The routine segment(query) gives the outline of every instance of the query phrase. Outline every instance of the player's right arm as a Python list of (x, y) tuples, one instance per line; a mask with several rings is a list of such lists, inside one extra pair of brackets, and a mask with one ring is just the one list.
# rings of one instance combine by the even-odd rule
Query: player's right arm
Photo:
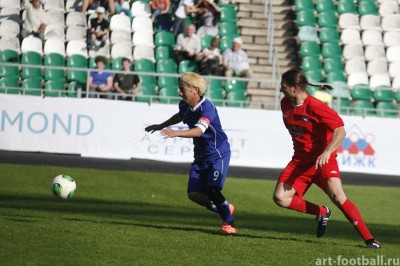
[(157, 124), (151, 125), (145, 128), (145, 131), (148, 132), (154, 133), (156, 131), (161, 130), (166, 127), (180, 123), (182, 120), (178, 112), (172, 116), (172, 117), (160, 124)]

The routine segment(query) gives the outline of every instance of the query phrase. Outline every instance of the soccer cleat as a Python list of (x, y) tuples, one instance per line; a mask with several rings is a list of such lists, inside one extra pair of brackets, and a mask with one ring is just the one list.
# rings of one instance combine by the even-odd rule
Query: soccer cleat
[(229, 204), (230, 214), (233, 215), (234, 215), (235, 207), (233, 204)]
[(221, 233), (226, 234), (234, 234), (236, 233), (236, 229), (233, 226), (226, 222), (223, 222), (221, 230)]
[(322, 207), (324, 207), (327, 209), (327, 213), (326, 214), (321, 216), (317, 216), (316, 221), (318, 222), (317, 231), (317, 236), (318, 238), (323, 236), (326, 233), (327, 229), (327, 225), (330, 218), (332, 214), (329, 208), (325, 206)]
[(366, 245), (366, 248), (369, 248), (374, 249), (381, 248), (381, 246), (380, 242), (375, 239), (370, 239), (365, 241)]

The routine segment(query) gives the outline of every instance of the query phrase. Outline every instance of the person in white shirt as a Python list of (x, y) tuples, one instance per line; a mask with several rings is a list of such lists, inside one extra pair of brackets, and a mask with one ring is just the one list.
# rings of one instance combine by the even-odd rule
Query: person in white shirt
[(218, 25), (213, 25), (214, 16), (213, 15), (211, 12), (207, 12), (207, 13), (203, 15), (204, 23), (204, 25), (200, 27), (197, 31), (197, 35), (201, 37), (202, 36), (208, 35), (213, 36), (217, 36), (219, 33), (219, 29)]
[(201, 41), (200, 37), (195, 34), (196, 30), (195, 25), (191, 24), (187, 26), (186, 30), (186, 34), (182, 33), (178, 35), (177, 42), (175, 47), (176, 61), (179, 66), (180, 61), (187, 60), (195, 60), (196, 56), (201, 50)]
[(249, 64), (248, 59), (246, 52), (241, 49), (243, 42), (241, 38), (238, 37), (233, 40), (233, 44), (232, 49), (226, 49), (223, 55), (224, 61), (224, 66), (226, 70), (225, 75), (228, 77), (234, 76), (250, 78), (252, 74)]
[(175, 13), (175, 17), (173, 27), (173, 33), (175, 37), (184, 32), (186, 27), (186, 16), (189, 15), (195, 14), (203, 11), (202, 9), (198, 9), (193, 0), (180, 0), (178, 7)]
[(33, 0), (31, 1), (25, 0), (24, 5), (26, 13), (26, 17), (23, 23), (22, 29), (20, 33), (21, 39), (23, 39), (31, 34), (44, 40), (44, 33), (46, 26), (43, 21), (44, 21), (46, 11), (43, 9), (41, 0)]

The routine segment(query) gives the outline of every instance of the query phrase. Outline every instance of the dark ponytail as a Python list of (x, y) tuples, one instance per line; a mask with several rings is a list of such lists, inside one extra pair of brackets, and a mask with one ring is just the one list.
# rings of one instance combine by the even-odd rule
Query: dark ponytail
[(309, 86), (311, 86), (317, 87), (321, 90), (327, 90), (332, 91), (333, 89), (334, 88), (329, 85), (325, 84), (316, 84), (308, 83)]

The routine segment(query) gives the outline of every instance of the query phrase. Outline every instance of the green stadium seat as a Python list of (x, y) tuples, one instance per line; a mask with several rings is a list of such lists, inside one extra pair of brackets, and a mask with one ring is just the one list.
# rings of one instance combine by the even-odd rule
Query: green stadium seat
[(55, 53), (49, 53), (51, 54), (46, 54), (44, 58), (44, 65), (46, 66), (45, 71), (45, 80), (65, 80), (65, 73), (64, 69), (53, 69), (50, 67), (65, 67), (65, 63), (64, 58), (62, 55)]
[(67, 91), (67, 96), (72, 98), (76, 98), (77, 97), (77, 93), (76, 89), (77, 83), (76, 81), (72, 81), (68, 84)]
[(376, 99), (374, 100), (379, 102), (381, 101), (388, 102), (392, 102), (395, 100), (393, 90), (389, 87), (378, 87), (374, 89), (373, 94), (373, 98)]
[(378, 116), (387, 117), (397, 117), (399, 113), (394, 103), (392, 102), (378, 102), (376, 106), (376, 113)]
[(344, 71), (344, 65), (341, 57), (333, 57), (331, 58), (326, 58), (324, 62), (324, 69), (326, 73), (341, 71)]
[(335, 57), (340, 58), (342, 57), (342, 49), (341, 45), (337, 42), (327, 42), (322, 45), (322, 55), (326, 58), (331, 58)]
[(138, 92), (135, 97), (135, 101), (142, 102), (157, 102), (156, 86), (145, 85), (142, 85), (141, 89)]
[(297, 12), (296, 17), (296, 22), (298, 26), (307, 26), (305, 25), (311, 26), (315, 26), (317, 21), (316, 22), (316, 18), (314, 14), (314, 9), (310, 9), (312, 10), (305, 10)]
[[(331, 92), (332, 96), (337, 99), (338, 98), (351, 99), (349, 86), (348, 85), (346, 81), (335, 81), (331, 83), (331, 85), (333, 89)], [(333, 73), (335, 73), (334, 71)]]
[(319, 39), (322, 43), (331, 42), (338, 42), (340, 38), (339, 32), (338, 32), (336, 28), (326, 27), (321, 27), (319, 31)]
[(177, 77), (159, 76), (157, 81), (157, 85), (159, 88), (168, 87), (174, 87), (178, 88), (179, 86), (179, 81), (178, 77)]
[(400, 103), (400, 90), (396, 90), (394, 93), (394, 97), (397, 102)]
[(20, 90), (19, 85), (19, 77), (11, 76), (5, 76), (7, 77), (2, 77), (0, 80), (0, 93), (15, 94), (19, 94)]
[(335, 72), (331, 72), (327, 73), (327, 77), (326, 79), (327, 83), (331, 83), (339, 81), (347, 82), (347, 80), (343, 71), (333, 71)]
[(300, 53), (303, 57), (306, 56), (316, 56), (320, 55), (321, 51), (319, 44), (316, 42), (301, 42), (300, 47)]
[(222, 36), (220, 42), (220, 48), (223, 53), (226, 49), (230, 48), (228, 49), (231, 49), (233, 46), (233, 39), (237, 36)]
[(207, 95), (214, 105), (219, 106), (223, 106), (224, 102), (224, 94), (223, 90), (215, 89), (217, 90), (211, 89), (210, 89)]
[(367, 14), (374, 15), (379, 15), (378, 10), (378, 8), (375, 2), (376, 1), (361, 0), (363, 1), (359, 1), (358, 6), (358, 12), (360, 16), (367, 15)]
[(179, 63), (178, 73), (181, 74), (182, 74), (186, 72), (197, 72), (198, 68), (198, 66), (197, 62), (190, 60), (184, 60)]
[(318, 87), (314, 86), (307, 86), (306, 90), (307, 94), (312, 95), (314, 95), (316, 91), (320, 90), (319, 89)]
[(337, 28), (338, 24), (338, 18), (336, 15), (336, 11), (327, 11), (319, 13), (318, 22), (319, 27), (326, 27)]
[(153, 62), (153, 61), (150, 60), (145, 58), (144, 58), (137, 60), (134, 64), (134, 70), (140, 72), (155, 72), (155, 66)]
[(359, 115), (363, 116), (368, 115), (375, 115), (376, 113), (376, 111), (372, 102), (365, 100), (357, 100), (353, 102), (353, 112), (351, 112), (355, 115)]
[(175, 37), (171, 32), (163, 31), (159, 31), (161, 32), (157, 32), (155, 36), (155, 44), (157, 47), (162, 46), (169, 46), (174, 47), (175, 45)]
[(179, 103), (181, 99), (180, 99), (177, 87), (163, 87), (165, 88), (161, 88), (159, 92), (159, 99), (160, 103), (165, 103), (172, 104)]
[(156, 62), (156, 72), (161, 73), (177, 73), (177, 66), (174, 60), (172, 59), (164, 59)]
[(353, 100), (363, 100), (370, 101), (372, 97), (372, 92), (369, 87), (363, 86), (359, 86), (361, 87), (356, 86), (351, 89), (351, 96)]
[(241, 80), (230, 79), (225, 82), (225, 89), (227, 93), (234, 91), (238, 91), (245, 92), (246, 90), (246, 82)]
[(224, 90), (224, 84), (223, 80), (217, 79), (211, 79), (209, 82), (209, 90), (215, 90), (213, 91), (217, 90), (222, 91)]
[(332, 11), (336, 11), (336, 6), (333, 0), (318, 0), (316, 4), (316, 10), (319, 12)]
[(41, 80), (42, 74), (42, 67), (41, 69), (42, 63), (42, 57), (40, 53), (30, 51), (23, 54), (22, 55), (21, 60), (21, 64), (24, 65), (30, 65), (39, 66), (38, 68), (32, 67), (22, 67), (21, 76), (23, 79), (30, 78), (40, 78)]
[(295, 8), (296, 12), (307, 10), (314, 10), (314, 4), (313, 0), (295, 0)]
[(351, 112), (351, 101), (348, 99), (342, 98), (338, 98), (340, 99), (334, 99), (333, 103), (333, 107), (338, 113), (343, 114), (349, 115)]
[(237, 13), (235, 7), (223, 6), (222, 8), (221, 6), (220, 17), (220, 21), (223, 22), (237, 22)]
[(303, 72), (304, 71), (317, 70), (321, 70), (322, 68), (322, 63), (319, 56), (307, 56), (302, 59), (302, 64), (301, 64)]
[[(94, 56), (90, 58), (89, 61), (89, 67), (90, 69), (94, 69), (96, 68), (96, 64), (95, 62), (96, 56)], [(108, 57), (104, 57), (106, 61), (105, 69), (110, 69), (110, 59)]]
[[(72, 55), (67, 58), (67, 67), (70, 68), (88, 68), (88, 63), (85, 57), (81, 55)], [(68, 70), (68, 72), (67, 77), (68, 81), (77, 81), (81, 83), (86, 84), (87, 82), (87, 71), (81, 70)]]
[(211, 45), (212, 40), (216, 37), (215, 36), (209, 35), (203, 35), (205, 36), (201, 36), (201, 47), (202, 49), (207, 48), (209, 48)]
[[(4, 51), (0, 51), (0, 63), (13, 63), (17, 64), (21, 61), (19, 59), (19, 55), (16, 51), (10, 50), (2, 50)], [(20, 75), (18, 66), (5, 66), (0, 64), (0, 77), (6, 77), (4, 76), (11, 77), (18, 77), (18, 79)]]
[(230, 22), (221, 22), (219, 26), (219, 34), (222, 36), (235, 36), (235, 37), (239, 36), (238, 29), (238, 27), (236, 23)]
[(156, 48), (156, 52), (155, 56), (157, 61), (163, 59), (170, 59), (174, 58), (174, 52), (171, 46), (160, 46)]
[(143, 86), (144, 85), (154, 85), (155, 87), (156, 81), (156, 77), (153, 75), (139, 75), (139, 79)]
[(23, 81), (21, 87), (24, 94), (27, 95), (34, 95), (38, 96), (42, 95), (42, 79), (38, 78), (28, 78), (24, 80)]
[(226, 102), (226, 106), (233, 107), (247, 107), (247, 97), (245, 91), (231, 91), (227, 93)]
[(121, 70), (123, 69), (122, 62), (123, 57), (116, 57), (118, 58), (114, 58), (111, 63), (111, 69), (114, 70)]
[(44, 92), (46, 97), (57, 97), (61, 96), (62, 97), (66, 96), (65, 84), (64, 81), (58, 80), (48, 80), (45, 85), (45, 89)]
[(337, 5), (337, 11), (339, 14), (350, 13), (354, 14), (358, 14), (358, 11), (355, 4), (353, 0), (340, 0)]
[(305, 74), (308, 81), (312, 83), (319, 83), (323, 81), (324, 77), (324, 72), (321, 70), (309, 70), (311, 71), (306, 71)]

